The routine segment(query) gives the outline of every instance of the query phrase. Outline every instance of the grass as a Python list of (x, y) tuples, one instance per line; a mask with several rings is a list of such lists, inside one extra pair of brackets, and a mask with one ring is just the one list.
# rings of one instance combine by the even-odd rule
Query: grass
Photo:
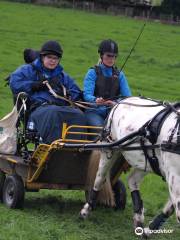
[[(121, 67), (134, 42), (138, 35), (143, 22), (118, 16), (112, 16), (100, 15), (78, 11), (36, 6), (31, 5), (5, 2), (0, 1), (0, 54), (1, 58), (0, 71), (0, 116), (3, 116), (12, 109), (12, 98), (9, 88), (4, 86), (4, 78), (11, 72), (23, 63), (22, 53), (24, 48), (30, 47), (39, 49), (43, 42), (50, 39), (54, 39), (60, 41), (64, 50), (64, 55), (62, 61), (64, 68), (71, 76), (75, 77), (80, 86), (82, 86), (83, 78), (88, 68), (94, 65), (98, 61), (97, 48), (100, 41), (105, 38), (111, 38), (119, 42), (120, 46), (120, 56), (116, 65)], [(0, 240), (18, 240), (23, 239), (48, 240), (52, 239), (75, 240), (98, 240), (115, 239), (120, 240), (137, 239), (132, 230), (132, 212), (131, 201), (129, 191), (126, 210), (123, 212), (116, 212), (111, 209), (107, 209), (102, 207), (98, 208), (86, 222), (82, 222), (78, 220), (78, 213), (84, 202), (84, 193), (79, 191), (46, 191), (44, 190), (39, 193), (27, 193), (26, 197), (24, 210), (9, 210), (0, 204)], [(128, 62), (124, 70), (134, 95), (140, 94), (157, 99), (164, 99), (172, 101), (176, 101), (180, 100), (179, 92), (180, 86), (179, 78), (180, 74), (180, 59), (179, 55), (180, 49), (180, 28), (176, 26), (163, 25), (159, 23), (148, 22), (143, 34), (134, 52)], [(166, 184), (162, 182), (160, 178), (153, 175), (150, 175), (145, 178), (141, 188), (145, 206), (146, 223), (152, 219), (154, 215), (159, 212), (168, 196)], [(178, 239), (180, 232), (174, 216), (172, 217), (165, 226), (166, 229), (173, 229), (175, 233), (167, 235), (160, 234), (154, 239)], [(123, 174), (123, 180), (126, 180), (127, 176)]]

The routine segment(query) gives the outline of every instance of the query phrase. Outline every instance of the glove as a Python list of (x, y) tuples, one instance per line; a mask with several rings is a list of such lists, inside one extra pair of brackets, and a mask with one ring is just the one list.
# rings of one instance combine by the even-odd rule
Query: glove
[(60, 86), (59, 78), (55, 77), (54, 77), (48, 82), (53, 89), (55, 89)]
[(45, 84), (41, 81), (39, 82), (33, 83), (32, 86), (32, 90), (33, 92), (42, 91), (47, 91), (48, 89), (46, 85), (47, 84)]

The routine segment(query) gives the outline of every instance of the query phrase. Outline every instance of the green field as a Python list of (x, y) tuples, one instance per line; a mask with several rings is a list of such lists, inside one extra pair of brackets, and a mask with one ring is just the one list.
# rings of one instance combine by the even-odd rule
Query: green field
[[(10, 90), (4, 86), (4, 78), (11, 72), (23, 63), (22, 53), (24, 48), (31, 47), (38, 50), (43, 42), (50, 39), (61, 41), (64, 51), (62, 62), (65, 70), (78, 81), (82, 87), (83, 78), (88, 68), (94, 65), (98, 61), (97, 49), (98, 43), (105, 38), (111, 38), (119, 42), (120, 48), (120, 56), (118, 60), (118, 67), (122, 65), (134, 42), (143, 24), (143, 21), (130, 19), (118, 16), (107, 16), (88, 13), (72, 10), (68, 10), (14, 3), (0, 1), (0, 8), (0, 118), (12, 109), (12, 100)], [(102, 207), (97, 209), (87, 221), (83, 222), (78, 219), (78, 213), (84, 202), (84, 193), (77, 191), (44, 191), (37, 193), (27, 193), (26, 197), (24, 210), (8, 210), (0, 203), (0, 240), (54, 240), (58, 239), (69, 240), (126, 240), (137, 239), (132, 230), (132, 212), (130, 194), (128, 191), (128, 198), (126, 210), (123, 212), (117, 212), (111, 209), (107, 209)], [(124, 69), (134, 96), (140, 94), (153, 98), (174, 101), (180, 100), (179, 90), (180, 88), (180, 28), (177, 26), (171, 26), (153, 22), (148, 22), (144, 32), (135, 50)], [(157, 212), (158, 214), (168, 196), (166, 185), (160, 178), (151, 175), (147, 177), (142, 185), (142, 195), (144, 199), (146, 222), (147, 224)], [(175, 233), (166, 235), (160, 234), (153, 239), (178, 239), (180, 232), (179, 227), (174, 216), (172, 216), (164, 227), (167, 229), (173, 229)], [(127, 176), (123, 174), (123, 179), (126, 180)]]

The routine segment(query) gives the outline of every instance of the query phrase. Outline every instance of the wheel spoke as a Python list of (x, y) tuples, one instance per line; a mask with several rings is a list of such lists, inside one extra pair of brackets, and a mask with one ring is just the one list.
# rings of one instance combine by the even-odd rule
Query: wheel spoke
[(11, 203), (13, 201), (14, 195), (15, 192), (13, 191), (15, 191), (13, 183), (9, 183), (9, 186), (7, 188), (7, 195), (6, 195), (8, 203)]
[(24, 185), (22, 180), (21, 177), (15, 174), (7, 176), (4, 184), (3, 193), (3, 202), (10, 208), (20, 208), (23, 206), (24, 198)]

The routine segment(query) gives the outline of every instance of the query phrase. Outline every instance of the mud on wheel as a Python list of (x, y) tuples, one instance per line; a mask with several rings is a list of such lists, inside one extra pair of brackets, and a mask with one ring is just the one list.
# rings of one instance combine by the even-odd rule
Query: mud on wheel
[(0, 170), (0, 201), (2, 201), (2, 197), (3, 199), (2, 195), (3, 197), (3, 188), (5, 180), (6, 177), (4, 172)]
[(6, 177), (3, 188), (3, 202), (7, 207), (12, 208), (22, 208), (24, 203), (24, 193), (25, 193), (24, 189), (24, 185), (22, 180), (21, 177), (15, 174), (14, 174)]

